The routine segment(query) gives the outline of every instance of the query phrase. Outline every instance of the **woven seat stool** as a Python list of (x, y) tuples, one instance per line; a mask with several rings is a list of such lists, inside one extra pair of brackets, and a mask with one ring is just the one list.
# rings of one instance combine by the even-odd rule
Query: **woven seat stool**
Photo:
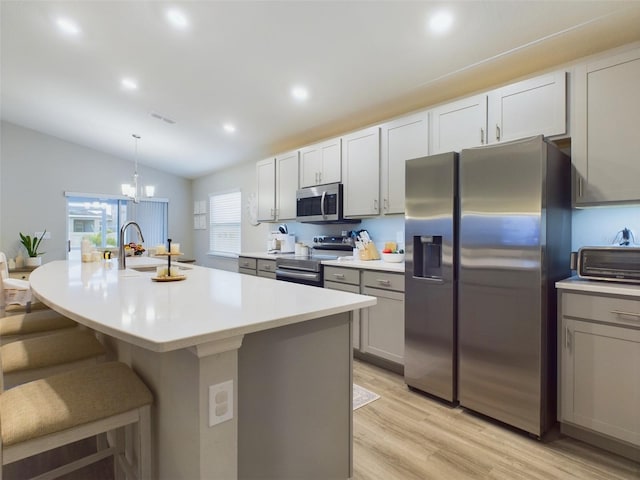
[(4, 389), (12, 388), (17, 385), (64, 371), (69, 369), (92, 364), (104, 359), (107, 351), (90, 330), (70, 329), (61, 332), (13, 342), (0, 346), (0, 360), (3, 366), (3, 379)]
[(39, 336), (60, 330), (70, 328), (75, 328), (79, 325), (69, 318), (62, 315), (52, 310), (45, 310), (35, 312), (12, 315), (0, 318), (0, 344), (5, 344), (14, 341)]
[[(148, 388), (128, 366), (119, 362), (107, 362), (70, 371), (24, 384), (0, 393), (0, 455), (3, 466), (67, 444), (115, 430), (114, 442), (103, 449), (43, 474), (38, 479), (55, 478), (110, 456), (114, 456), (114, 468), (119, 468), (127, 479), (151, 479), (151, 455), (150, 406), (154, 400)], [(137, 424), (136, 434), (137, 452), (137, 467), (125, 455), (124, 427)]]

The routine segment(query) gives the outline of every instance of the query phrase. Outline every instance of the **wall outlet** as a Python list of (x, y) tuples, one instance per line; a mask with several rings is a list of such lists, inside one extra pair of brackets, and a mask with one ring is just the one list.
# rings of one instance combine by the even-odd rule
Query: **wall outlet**
[(233, 407), (234, 403), (233, 392), (233, 380), (229, 380), (221, 383), (209, 386), (209, 426), (211, 427), (231, 419), (233, 418)]
[[(47, 231), (45, 234), (43, 239), (47, 240), (51, 239), (51, 232)], [(40, 238), (43, 234), (43, 232), (35, 232), (34, 235), (36, 238)]]

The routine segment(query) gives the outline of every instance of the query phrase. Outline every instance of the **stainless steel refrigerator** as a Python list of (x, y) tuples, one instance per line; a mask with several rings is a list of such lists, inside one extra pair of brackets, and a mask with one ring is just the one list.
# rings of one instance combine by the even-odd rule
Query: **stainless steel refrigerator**
[[(452, 311), (450, 331), (457, 332), (457, 355), (452, 362), (452, 378), (458, 377), (452, 390), (462, 406), (541, 437), (555, 421), (556, 401), (556, 306), (555, 281), (570, 276), (569, 265), (571, 225), (570, 198), (570, 159), (540, 136), (497, 145), (463, 150), (459, 158), (458, 183), (459, 213), (450, 217), (453, 233), (458, 228), (457, 250), (455, 236), (452, 242), (452, 285), (455, 292), (457, 270), (457, 309), (449, 307), (450, 297), (440, 295), (416, 273), (416, 245), (429, 254), (426, 268), (438, 264), (437, 256), (439, 235), (430, 233), (429, 220), (421, 226), (412, 226), (412, 205), (442, 204), (442, 200), (432, 200), (438, 190), (417, 192), (408, 183), (420, 183), (412, 178), (411, 161), (407, 163), (407, 212), (406, 243), (414, 248), (408, 256), (406, 279), (406, 378), (409, 385), (439, 396), (436, 390), (430, 390), (432, 382), (422, 382), (424, 389), (412, 379), (430, 379), (436, 370), (436, 358), (422, 350), (432, 349), (433, 342), (443, 346), (441, 333), (428, 327), (421, 330), (414, 325), (443, 324), (446, 320), (430, 318), (436, 312)], [(447, 216), (435, 212), (421, 217), (443, 221)], [(445, 302), (447, 307), (426, 306), (418, 302)], [(443, 245), (441, 265), (447, 265), (446, 250)], [(434, 171), (423, 175), (440, 177)], [(456, 206), (454, 193), (451, 203)]]
[(456, 328), (457, 288), (456, 283), (458, 250), (457, 241), (458, 219), (457, 188), (458, 155), (453, 152), (410, 160), (406, 162), (405, 243), (405, 359), (404, 372), (406, 384), (452, 403), (456, 401), (456, 381), (457, 345)]

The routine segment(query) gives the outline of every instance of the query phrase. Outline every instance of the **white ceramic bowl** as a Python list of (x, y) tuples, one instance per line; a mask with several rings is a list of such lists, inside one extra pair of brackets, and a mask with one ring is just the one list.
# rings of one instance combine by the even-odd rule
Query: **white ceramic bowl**
[(393, 263), (399, 263), (404, 261), (405, 259), (405, 254), (403, 253), (381, 253), (381, 254), (383, 261)]

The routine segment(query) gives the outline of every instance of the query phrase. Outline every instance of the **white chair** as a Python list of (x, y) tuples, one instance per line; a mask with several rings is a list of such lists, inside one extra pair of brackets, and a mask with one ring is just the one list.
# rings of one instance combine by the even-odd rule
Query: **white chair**
[[(128, 366), (118, 362), (108, 362), (67, 372), (28, 383), (0, 393), (0, 423), (1, 431), (0, 454), (2, 466), (87, 438), (115, 431), (111, 437), (113, 444), (103, 443), (104, 448), (83, 458), (57, 468), (37, 477), (41, 480), (53, 479), (110, 456), (114, 457), (115, 476), (122, 472), (125, 478), (142, 480), (151, 478), (151, 447), (150, 406), (153, 401), (152, 393)], [(136, 434), (137, 448), (137, 469), (127, 456), (124, 427), (137, 424)]]
[(0, 252), (0, 286), (2, 291), (0, 293), (0, 316), (4, 316), (6, 305), (20, 305), (25, 307), (26, 314), (31, 311), (32, 293), (29, 281), (19, 279), (9, 278), (8, 265), (4, 252)]

